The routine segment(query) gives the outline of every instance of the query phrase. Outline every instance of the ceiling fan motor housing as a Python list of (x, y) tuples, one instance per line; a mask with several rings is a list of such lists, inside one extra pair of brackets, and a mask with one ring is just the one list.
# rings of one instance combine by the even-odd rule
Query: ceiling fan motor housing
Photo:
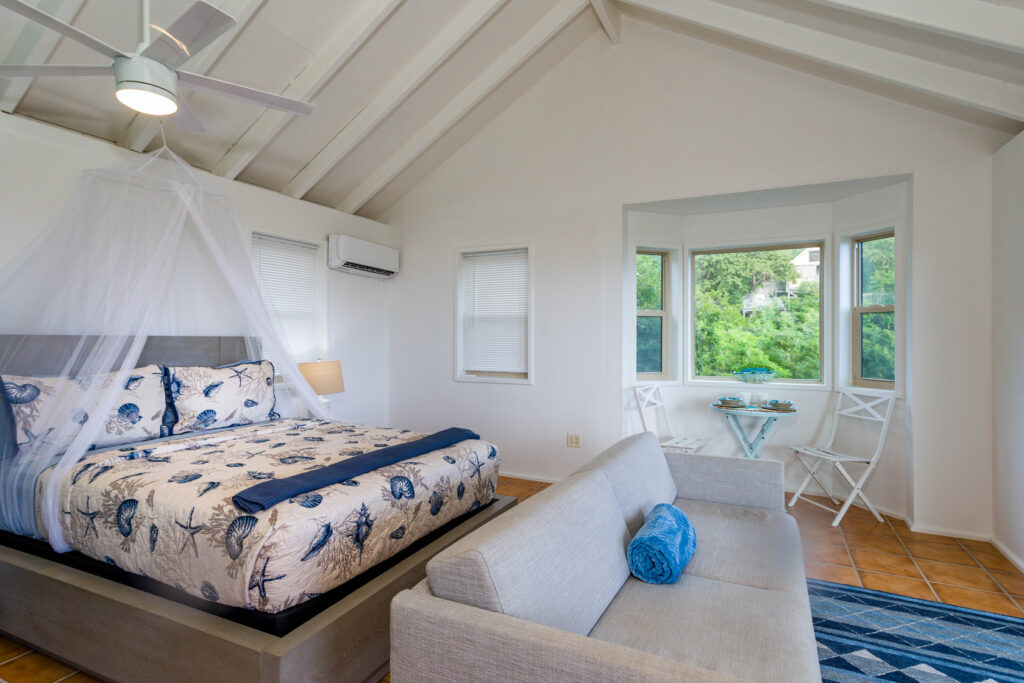
[(159, 62), (139, 55), (129, 57), (121, 56), (114, 58), (114, 69), (117, 89), (135, 89), (142, 90), (169, 98), (177, 103), (177, 88), (178, 78), (176, 72)]

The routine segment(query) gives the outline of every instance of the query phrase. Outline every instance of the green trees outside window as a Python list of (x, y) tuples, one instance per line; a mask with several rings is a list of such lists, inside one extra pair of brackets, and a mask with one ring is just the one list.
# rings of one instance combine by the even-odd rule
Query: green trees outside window
[(765, 367), (775, 371), (778, 378), (801, 380), (817, 380), (821, 378), (820, 340), (821, 336), (821, 243), (745, 250), (693, 252), (695, 345), (695, 375), (699, 377), (730, 377), (733, 371), (747, 367)]
[(667, 340), (668, 334), (666, 315), (666, 289), (668, 259), (666, 253), (641, 251), (636, 254), (636, 292), (637, 298), (636, 337), (637, 343), (636, 368), (637, 374), (650, 376), (666, 374)]
[(858, 384), (883, 387), (891, 386), (895, 378), (895, 239), (892, 232), (863, 238), (854, 242), (855, 285), (853, 315), (854, 381)]
[[(692, 251), (694, 375), (702, 378), (731, 377), (734, 371), (747, 367), (764, 367), (775, 371), (778, 379), (814, 381), (822, 380), (822, 242), (761, 248)], [(895, 376), (895, 239), (892, 230), (852, 240), (852, 331), (853, 383), (891, 389)], [(636, 368), (639, 379), (667, 378), (669, 326), (667, 284), (669, 260), (666, 252), (640, 250), (636, 255)]]

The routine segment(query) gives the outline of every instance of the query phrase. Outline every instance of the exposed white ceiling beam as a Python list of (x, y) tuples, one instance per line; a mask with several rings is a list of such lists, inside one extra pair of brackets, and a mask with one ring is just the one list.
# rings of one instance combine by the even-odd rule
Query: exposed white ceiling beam
[(709, 0), (621, 0), (626, 4), (787, 53), (1017, 121), (1024, 121), (1024, 87), (1015, 84), (844, 38)]
[[(281, 95), (305, 101), (313, 99), (320, 90), (364, 45), (388, 19), (404, 0), (366, 0), (352, 19), (347, 21), (324, 43), (324, 47), (283, 91)], [(293, 115), (274, 110), (265, 110), (242, 134), (214, 167), (214, 173), (229, 178), (236, 178), (255, 157), (285, 126), (291, 119)]]
[(509, 0), (474, 0), (459, 13), (445, 28), (390, 81), (358, 115), (345, 125), (290, 181), (282, 192), (300, 198), (312, 188), (379, 125), (426, 80), (432, 75), (488, 21)]
[(521, 38), (501, 55), (413, 136), (394, 154), (351, 191), (335, 208), (348, 213), (354, 213), (395, 178), (459, 121), (588, 7), (590, 0), (562, 0)]
[[(49, 59), (62, 37), (59, 33), (44, 28), (34, 22), (27, 22), (2, 62), (8, 64), (43, 64)], [(14, 111), (30, 87), (34, 79), (30, 78), (19, 78), (7, 80), (0, 79), (0, 110), (10, 113)], [(43, 0), (38, 4), (38, 8), (67, 23), (71, 23), (84, 3), (84, 0)], [(3, 18), (9, 20), (9, 15)]]
[(621, 18), (620, 11), (614, 0), (590, 0), (591, 5), (601, 24), (610, 42), (617, 45), (620, 41), (621, 31)]
[[(225, 0), (220, 9), (235, 18), (235, 26), (217, 39), (214, 43), (208, 46), (182, 64), (181, 68), (195, 73), (204, 74), (212, 67), (267, 0)], [(160, 119), (145, 115), (136, 115), (122, 135), (119, 144), (135, 151), (140, 152), (144, 150), (160, 130)]]
[(816, 3), (863, 15), (1002, 49), (1020, 53), (1024, 52), (1024, 10), (980, 0), (864, 0), (809, 0)]

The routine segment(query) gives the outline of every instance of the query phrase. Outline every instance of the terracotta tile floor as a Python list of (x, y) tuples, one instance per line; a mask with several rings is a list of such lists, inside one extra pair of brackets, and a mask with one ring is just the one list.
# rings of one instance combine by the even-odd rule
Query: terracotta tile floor
[[(853, 506), (837, 529), (830, 526), (832, 515), (818, 508), (801, 502), (789, 511), (797, 520), (803, 542), (807, 575), (813, 578), (1024, 618), (1024, 575), (991, 544), (987, 542), (912, 532), (903, 520), (889, 516), (880, 524), (865, 510)], [(89, 683), (98, 680), (47, 656), (0, 636), (0, 683)], [(548, 487), (549, 483), (501, 476), (496, 492), (525, 500)], [(381, 683), (390, 681), (387, 675)]]
[(881, 524), (866, 510), (853, 506), (837, 528), (831, 527), (832, 514), (801, 501), (789, 511), (797, 520), (803, 542), (807, 575), (813, 578), (1024, 618), (1024, 575), (989, 542), (912, 532), (902, 519), (886, 516)]

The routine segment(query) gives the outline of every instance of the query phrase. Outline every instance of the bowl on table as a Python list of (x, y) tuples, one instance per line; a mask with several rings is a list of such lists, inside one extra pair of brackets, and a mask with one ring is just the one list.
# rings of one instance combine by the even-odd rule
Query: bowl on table
[(744, 402), (741, 398), (737, 397), (718, 397), (718, 405), (725, 407), (742, 407)]
[(792, 410), (793, 406), (792, 401), (778, 400), (769, 400), (765, 406), (773, 410), (787, 411)]

